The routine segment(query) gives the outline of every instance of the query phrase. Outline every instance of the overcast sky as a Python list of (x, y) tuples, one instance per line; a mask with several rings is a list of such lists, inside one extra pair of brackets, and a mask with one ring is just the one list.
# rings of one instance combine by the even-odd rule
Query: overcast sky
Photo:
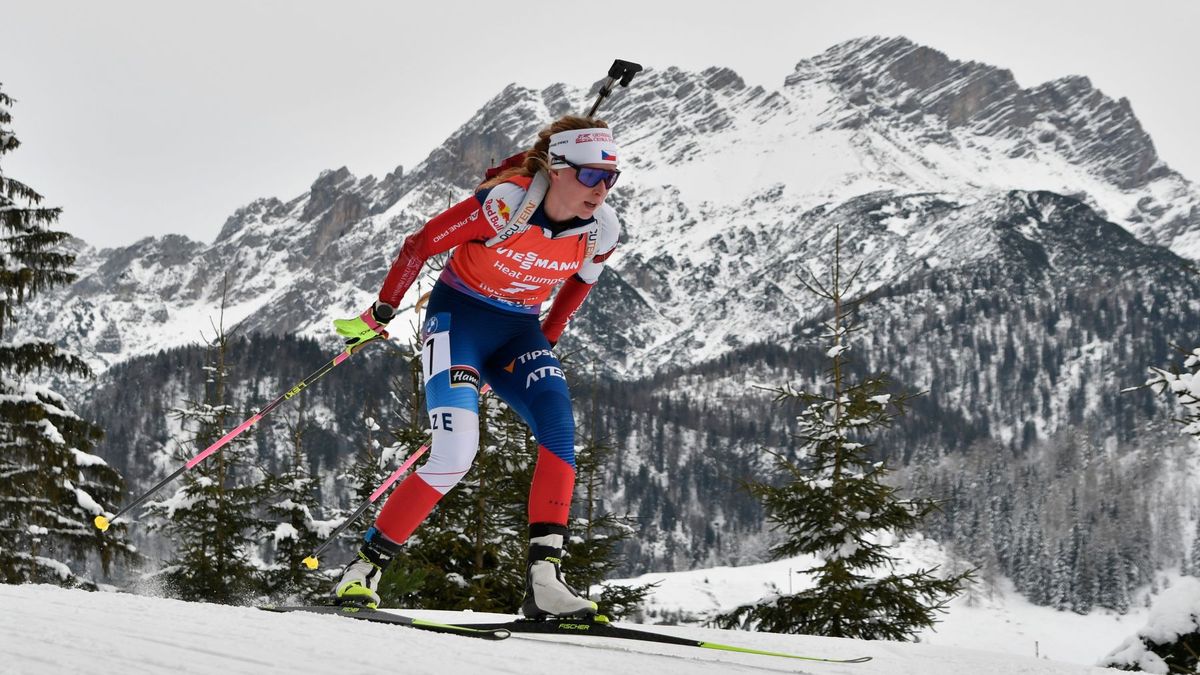
[(961, 60), (975, 60), (1010, 69), (1024, 88), (1067, 75), (1086, 75), (1110, 97), (1127, 97), (1165, 160), (1191, 179), (1200, 179), (1200, 137), (1197, 133), (1200, 1), (946, 1), (804, 2), (613, 0), (598, 2), (440, 2), (267, 0), (77, 0), (0, 0), (0, 85), (16, 102), (12, 127), (24, 145), (3, 159), (2, 172), (29, 184), (65, 211), (59, 226), (98, 246), (125, 245), (143, 237), (176, 232), (210, 242), (232, 211), (255, 198), (273, 196), (286, 200), (303, 193), (322, 169), (346, 166), (358, 176), (382, 176), (399, 165), (412, 167), (509, 82), (540, 88), (558, 81), (583, 86), (603, 76), (614, 57), (655, 68), (730, 66), (750, 84), (777, 89), (798, 62), (846, 39), (868, 35), (902, 35)]

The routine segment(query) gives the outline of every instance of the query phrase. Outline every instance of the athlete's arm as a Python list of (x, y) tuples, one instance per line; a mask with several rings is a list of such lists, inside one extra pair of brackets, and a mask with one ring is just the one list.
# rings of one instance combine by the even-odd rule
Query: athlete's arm
[(593, 285), (585, 282), (576, 274), (564, 282), (558, 292), (546, 317), (541, 324), (542, 331), (552, 347), (556, 344), (570, 320), (586, 298)]
[(620, 226), (614, 211), (605, 204), (596, 214), (596, 218), (600, 225), (599, 240), (596, 250), (603, 251), (583, 263), (579, 272), (565, 281), (555, 297), (550, 309), (542, 324), (542, 331), (552, 346), (556, 344), (571, 319), (584, 301), (603, 271), (607, 260), (615, 250), (619, 238)]
[[(488, 192), (480, 192), (451, 207), (429, 221), (416, 232), (406, 238), (397, 257), (391, 267), (379, 294), (379, 300), (393, 307), (398, 307), (404, 295), (417, 277), (427, 259), (437, 254), (444, 253), (465, 242), (487, 240), (506, 222), (507, 214), (499, 214)], [(494, 194), (499, 190), (493, 189), (490, 194)]]

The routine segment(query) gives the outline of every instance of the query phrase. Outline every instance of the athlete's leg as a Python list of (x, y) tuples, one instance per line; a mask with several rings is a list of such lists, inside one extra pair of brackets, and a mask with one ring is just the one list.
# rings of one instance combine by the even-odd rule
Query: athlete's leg
[(403, 543), (427, 516), (441, 498), (459, 482), (471, 467), (478, 448), (478, 407), (480, 351), (488, 348), (489, 332), (480, 329), (478, 317), (471, 315), (477, 309), (454, 300), (455, 290), (431, 297), (423, 334), (422, 366), (432, 438), (428, 460), (392, 492), (376, 520), (375, 527), (392, 542)]
[(569, 536), (567, 525), (575, 478), (574, 463), (574, 421), (567, 383), (560, 363), (554, 355), (536, 323), (532, 323), (524, 333), (500, 349), (485, 363), (484, 376), (496, 391), (529, 425), (539, 443), (537, 459), (529, 499), (530, 544), (526, 578), (526, 590), (521, 609), (523, 615), (530, 618), (542, 618), (548, 616), (583, 616), (595, 614), (598, 605), (570, 588), (563, 578), (560, 565)]
[(575, 478), (574, 463), (574, 439), (575, 427), (569, 391), (561, 364), (536, 326), (509, 342), (484, 363), (484, 377), (501, 397), (526, 421), (538, 442), (538, 453), (529, 500), (529, 523), (567, 524)]
[(376, 607), (380, 601), (376, 590), (383, 571), (415, 529), (423, 522), (443, 495), (456, 485), (470, 468), (478, 448), (478, 398), (482, 355), (491, 353), (522, 328), (524, 322), (515, 321), (438, 283), (432, 294), (423, 333), (422, 364), (427, 405), (432, 435), (430, 454), (426, 462), (391, 493), (372, 528), (368, 530), (357, 556), (344, 570), (335, 590), (338, 602)]

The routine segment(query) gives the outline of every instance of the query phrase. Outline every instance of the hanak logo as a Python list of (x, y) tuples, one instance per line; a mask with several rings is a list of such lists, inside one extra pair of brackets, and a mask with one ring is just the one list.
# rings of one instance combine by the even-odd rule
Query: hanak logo
[(455, 366), (450, 369), (450, 387), (470, 387), (478, 389), (480, 380), (479, 374), (475, 369), (468, 366)]

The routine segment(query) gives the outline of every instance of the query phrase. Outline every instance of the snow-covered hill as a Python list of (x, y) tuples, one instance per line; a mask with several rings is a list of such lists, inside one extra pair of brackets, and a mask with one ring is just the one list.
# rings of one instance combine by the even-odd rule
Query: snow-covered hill
[[(920, 632), (919, 641), (929, 645), (994, 652), (1015, 656), (1034, 656), (1083, 665), (1096, 664), (1146, 623), (1151, 611), (1146, 606), (1173, 594), (1169, 589), (1159, 596), (1148, 596), (1148, 588), (1139, 590), (1140, 603), (1124, 615), (1101, 610), (1084, 615), (1033, 605), (1013, 589), (1010, 581), (1002, 578), (987, 582), (976, 582), (953, 602), (934, 628)], [(727, 566), (670, 573), (653, 573), (610, 582), (623, 585), (657, 584), (644, 607), (643, 620), (699, 623), (713, 616), (778, 593), (801, 592), (809, 583), (801, 571), (817, 564), (812, 557), (795, 557), (759, 564), (734, 567)], [(897, 568), (898, 574), (953, 565), (942, 546), (919, 536), (900, 543), (894, 553), (903, 561)], [(1173, 586), (1176, 574), (1163, 574), (1162, 583)]]
[[(112, 593), (90, 593), (47, 586), (0, 586), (0, 674), (31, 675), (54, 673), (220, 673), (225, 674), (399, 672), (416, 674), (485, 673), (524, 675), (544, 673), (644, 672), (717, 674), (776, 672), (851, 675), (960, 675), (968, 672), (977, 675), (1057, 675), (1111, 672), (1102, 669), (1041, 659), (935, 645), (861, 641), (680, 627), (653, 627), (659, 631), (723, 644), (836, 658), (871, 656), (874, 660), (861, 664), (808, 663), (772, 657), (599, 638), (574, 637), (569, 644), (556, 643), (564, 638), (532, 638), (515, 636), (500, 642), (429, 633), (399, 627), (375, 625), (329, 616), (266, 613), (251, 607), (232, 607)], [(442, 621), (499, 620), (497, 615), (419, 612), (421, 616)]]

